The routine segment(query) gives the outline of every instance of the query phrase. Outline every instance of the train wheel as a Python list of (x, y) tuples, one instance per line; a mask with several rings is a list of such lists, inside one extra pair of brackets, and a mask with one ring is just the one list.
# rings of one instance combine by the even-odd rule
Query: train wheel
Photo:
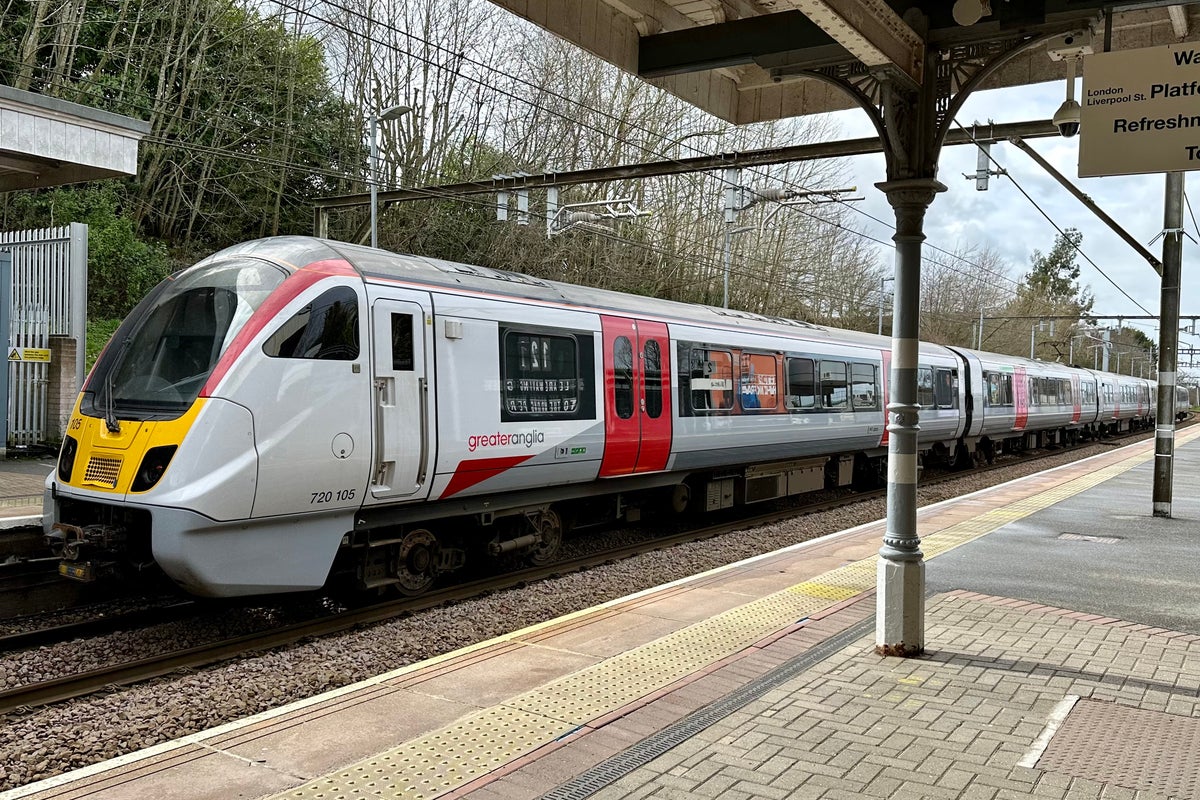
[(411, 596), (422, 594), (431, 586), (436, 576), (436, 568), (440, 546), (434, 534), (424, 529), (416, 529), (406, 535), (400, 545), (395, 569), (398, 589), (401, 594)]
[(557, 556), (561, 546), (563, 535), (563, 523), (558, 513), (550, 509), (546, 509), (537, 516), (534, 522), (539, 540), (528, 552), (528, 561), (535, 566), (542, 566), (552, 562)]
[(670, 501), (670, 509), (676, 514), (682, 514), (687, 511), (691, 502), (692, 494), (691, 487), (685, 483), (681, 483), (671, 489)]
[(956, 446), (953, 464), (953, 468), (960, 471), (970, 469), (974, 460), (973, 456), (969, 448), (965, 444), (960, 442)]

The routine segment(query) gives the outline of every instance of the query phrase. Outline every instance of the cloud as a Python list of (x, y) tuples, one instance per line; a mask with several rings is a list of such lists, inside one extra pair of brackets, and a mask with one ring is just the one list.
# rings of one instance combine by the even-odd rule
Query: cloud
[[(974, 146), (946, 147), (940, 156), (938, 178), (949, 188), (932, 202), (924, 223), (928, 243), (950, 251), (961, 245), (987, 246), (1007, 259), (1016, 280), (1028, 271), (1033, 251), (1047, 252), (1053, 247), (1057, 231), (1051, 221), (1062, 228), (1075, 227), (1083, 233), (1080, 280), (1095, 296), (1094, 313), (1112, 315), (1158, 314), (1160, 281), (1148, 262), (1035, 162), (1011, 143), (1000, 143), (992, 147), (992, 156), (1009, 177), (991, 177), (987, 192), (976, 191), (974, 177), (977, 155)], [(1154, 255), (1162, 258), (1162, 239), (1150, 244), (1163, 228), (1165, 177), (1160, 174), (1079, 179), (1077, 175), (1078, 139), (1055, 138), (1029, 139), (1030, 145)], [(976, 122), (1019, 122), (1050, 118), (1066, 96), (1062, 81), (979, 93), (968, 99), (956, 119), (966, 127)], [(874, 237), (890, 242), (895, 217), (884, 196), (873, 184), (886, 179), (882, 155), (851, 158), (854, 179), (866, 199), (854, 205), (865, 214), (857, 220)], [(1180, 313), (1200, 314), (1200, 288), (1195, 279), (1197, 242), (1185, 239)], [(860, 110), (832, 114), (845, 138), (873, 136), (873, 128)], [(1185, 176), (1191, 195), (1200, 199), (1200, 172)], [(1137, 323), (1151, 338), (1157, 338), (1157, 321)], [(1197, 239), (1195, 225), (1185, 206), (1185, 228)], [(895, 252), (881, 247), (881, 261), (891, 264)], [(866, 214), (889, 223), (887, 228), (868, 218)], [(1189, 347), (1194, 343), (1186, 336), (1181, 346)]]

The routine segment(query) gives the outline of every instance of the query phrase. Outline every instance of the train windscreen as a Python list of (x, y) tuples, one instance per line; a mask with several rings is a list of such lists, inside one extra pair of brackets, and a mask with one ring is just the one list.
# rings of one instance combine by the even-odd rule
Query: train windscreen
[(117, 418), (150, 419), (164, 414), (177, 415), (191, 406), (225, 349), (269, 294), (286, 279), (285, 271), (264, 261), (243, 258), (199, 265), (168, 279), (151, 292), (120, 326), (88, 381), (93, 414), (106, 417), (112, 427)]

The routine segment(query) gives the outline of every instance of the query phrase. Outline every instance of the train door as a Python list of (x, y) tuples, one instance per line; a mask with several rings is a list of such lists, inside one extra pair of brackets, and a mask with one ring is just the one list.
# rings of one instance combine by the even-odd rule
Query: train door
[(1021, 366), (1014, 367), (1013, 386), (1016, 412), (1013, 430), (1020, 431), (1025, 429), (1028, 422), (1028, 418), (1030, 402), (1029, 397), (1029, 385), (1025, 368)]
[(600, 470), (601, 477), (665, 470), (671, 446), (671, 395), (669, 389), (669, 343), (666, 325), (661, 323), (602, 316), (605, 414), (605, 448)]
[(406, 300), (379, 298), (372, 305), (372, 372), (374, 427), (373, 467), (368, 490), (368, 502), (419, 498), (428, 494), (434, 449), (431, 431), (435, 431), (434, 408), (429, 391), (430, 357), (432, 350), (432, 315), (428, 295), (409, 293)]

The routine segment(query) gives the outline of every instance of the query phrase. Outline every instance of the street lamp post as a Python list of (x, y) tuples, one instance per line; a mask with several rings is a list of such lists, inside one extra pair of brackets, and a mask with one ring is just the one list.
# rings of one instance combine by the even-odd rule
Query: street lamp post
[(372, 114), (369, 118), (370, 162), (369, 168), (370, 196), (370, 244), (372, 248), (378, 247), (377, 234), (377, 220), (378, 166), (378, 153), (377, 130), (378, 122), (394, 120), (411, 111), (411, 107), (404, 105), (393, 105), (382, 110), (376, 114)]
[(745, 226), (734, 228), (731, 224), (727, 224), (725, 228), (723, 255), (723, 291), (722, 308), (729, 308), (729, 287), (732, 256), (732, 240), (734, 235), (754, 230), (752, 226)]
[(985, 311), (997, 310), (1006, 307), (1002, 305), (998, 306), (987, 307), (981, 306), (977, 331), (978, 335), (977, 344), (977, 350), (983, 350), (983, 336), (985, 316)]
[(884, 286), (887, 281), (894, 281), (894, 276), (881, 276), (880, 281), (880, 295), (878, 313), (878, 321), (877, 334), (882, 336), (883, 324), (883, 318), (885, 291)]

